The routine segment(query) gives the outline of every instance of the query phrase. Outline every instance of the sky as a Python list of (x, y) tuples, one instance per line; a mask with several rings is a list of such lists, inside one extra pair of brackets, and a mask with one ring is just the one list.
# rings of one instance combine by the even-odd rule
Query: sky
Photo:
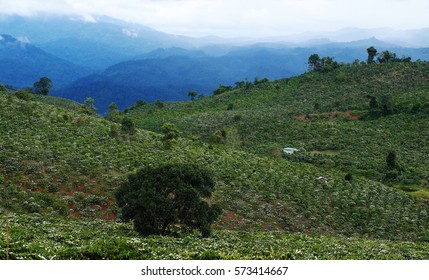
[(323, 32), (336, 31), (346, 27), (371, 28), (377, 28), (388, 27), (401, 30), (408, 29), (416, 29), (429, 27), (429, 1), (425, 0), (86, 0), (0, 0), (0, 13), (33, 16), (40, 14), (80, 15), (87, 20), (93, 20), (93, 16), (104, 15), (128, 21), (142, 24), (167, 33), (184, 35), (196, 37), (209, 36), (232, 37), (260, 37), (281, 36), (307, 32)]

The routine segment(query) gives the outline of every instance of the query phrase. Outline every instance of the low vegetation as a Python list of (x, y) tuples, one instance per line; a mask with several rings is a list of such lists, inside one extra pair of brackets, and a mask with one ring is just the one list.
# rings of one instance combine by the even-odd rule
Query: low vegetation
[[(193, 234), (180, 237), (164, 236), (151, 236), (142, 238), (135, 232), (131, 223), (117, 223), (91, 219), (60, 219), (52, 217), (47, 217), (13, 214), (10, 218), (10, 259), (19, 260), (50, 260), (75, 259), (80, 260), (101, 259), (126, 260), (130, 259), (171, 260), (238, 260), (242, 259), (253, 260), (322, 260), (369, 259), (378, 260), (429, 259), (429, 247), (427, 243), (417, 243), (353, 238), (327, 237), (302, 234), (290, 234), (282, 232), (250, 232), (222, 230), (214, 232), (210, 238), (202, 238)], [(0, 259), (5, 259), (5, 239), (2, 231), (0, 242)], [(0, 220), (0, 227), (4, 229), (4, 220)]]
[[(275, 81), (261, 80), (245, 81), (212, 96), (177, 103), (161, 102), (150, 104), (142, 101), (121, 114), (113, 104), (106, 119), (95, 115), (90, 103), (82, 105), (42, 95), (33, 95), (32, 99), (20, 98), (7, 91), (0, 93), (0, 132), (0, 207), (2, 214), (10, 210), (10, 258), (17, 259), (321, 259), (427, 259), (429, 235), (428, 171), (429, 137), (428, 117), (429, 63), (423, 62), (379, 63), (342, 65), (329, 71), (313, 71), (297, 77)], [(213, 230), (212, 236), (204, 239), (190, 229), (183, 228), (185, 217), (167, 225), (176, 236), (141, 236), (133, 230), (132, 215), (127, 218), (123, 208), (128, 201), (122, 201), (120, 188), (127, 185), (127, 179), (159, 166), (190, 166), (210, 172), (214, 191), (200, 202), (220, 206), (219, 218), (203, 225), (196, 222), (200, 218), (189, 215), (196, 229)], [(5, 237), (0, 242), (0, 258), (6, 258)], [(295, 153), (286, 156), (282, 150), (286, 147), (298, 148)]]
[[(262, 84), (247, 90), (236, 88), (222, 94), (197, 100), (193, 102), (166, 103), (164, 108), (160, 109), (148, 104), (136, 110), (130, 110), (127, 114), (140, 127), (154, 131), (159, 131), (159, 125), (167, 121), (175, 124), (185, 136), (198, 138), (208, 143), (228, 145), (233, 140), (238, 149), (263, 156), (275, 157), (282, 156), (281, 150), (285, 147), (294, 147), (306, 152), (288, 159), (295, 161), (302, 161), (380, 180), (384, 177), (387, 171), (385, 160), (389, 151), (395, 150), (405, 169), (396, 179), (396, 183), (426, 187), (429, 174), (426, 167), (428, 151), (423, 143), (428, 143), (427, 129), (429, 108), (427, 97), (429, 64), (424, 62), (407, 63), (398, 62), (366, 65), (356, 64), (340, 67), (328, 72), (312, 72), (297, 77)], [(336, 151), (329, 155), (325, 151)]]

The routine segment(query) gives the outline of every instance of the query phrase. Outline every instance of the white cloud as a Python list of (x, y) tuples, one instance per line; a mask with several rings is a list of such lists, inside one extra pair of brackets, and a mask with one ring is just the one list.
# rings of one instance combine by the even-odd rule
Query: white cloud
[(425, 0), (309, 0), (172, 0), (93, 0), (89, 1), (81, 0), (0, 0), (1, 13), (19, 13), (25, 15), (34, 15), (39, 13), (78, 14), (89, 20), (93, 20), (90, 15), (105, 15), (144, 24), (166, 32), (197, 36), (208, 35), (235, 36), (262, 36), (281, 35), (306, 31), (337, 30), (347, 26), (364, 27), (383, 27), (387, 26), (401, 29), (429, 27), (427, 16), (429, 12), (429, 1)]
[(128, 29), (127, 28), (123, 28), (122, 31), (123, 34), (129, 37), (133, 38), (137, 38), (139, 36), (137, 31)]
[(29, 41), (28, 37), (19, 37), (16, 39), (22, 43), (22, 44), (26, 44), (30, 43), (30, 39)]

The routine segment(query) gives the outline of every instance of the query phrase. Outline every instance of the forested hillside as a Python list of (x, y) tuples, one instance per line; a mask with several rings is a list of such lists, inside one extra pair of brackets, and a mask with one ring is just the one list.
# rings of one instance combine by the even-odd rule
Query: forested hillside
[[(393, 63), (366, 65), (359, 64), (344, 66), (329, 72), (312, 72), (296, 77), (270, 82), (257, 81), (253, 83), (245, 82), (237, 83), (237, 87), (216, 96), (180, 103), (165, 103), (162, 108), (149, 104), (128, 110), (127, 115), (133, 119), (140, 127), (154, 131), (159, 131), (160, 124), (168, 121), (177, 125), (184, 135), (196, 137), (212, 145), (229, 145), (234, 139), (234, 148), (262, 156), (275, 157), (283, 157), (282, 149), (286, 147), (298, 148), (299, 152), (287, 158), (289, 161), (310, 163), (325, 168), (339, 170), (379, 181), (390, 178), (391, 183), (414, 186), (405, 189), (417, 190), (416, 186), (423, 187), (419, 194), (427, 196), (426, 192), (428, 173), (426, 166), (429, 161), (428, 154), (428, 117), (429, 64), (425, 62), (405, 63)], [(386, 167), (386, 157), (390, 151), (395, 151), (400, 168), (389, 173)]]
[[(90, 104), (78, 105), (53, 98), (33, 96), (32, 100), (19, 99), (13, 92), (3, 91), (0, 95), (0, 185), (0, 208), (2, 213), (8, 212), (10, 233), (1, 232), (0, 257), (6, 258), (6, 234), (10, 235), (10, 258), (107, 259), (346, 259), (427, 259), (429, 233), (427, 165), (428, 63), (417, 62), (343, 66), (331, 71), (308, 73), (297, 77), (275, 81), (260, 80), (238, 83), (236, 88), (220, 88), (215, 95), (179, 103), (138, 104), (123, 114), (106, 116), (115, 122), (97, 116)], [(146, 166), (160, 166), (166, 163), (194, 163), (213, 172), (215, 188), (211, 201), (222, 208), (221, 216), (213, 226), (214, 232), (211, 238), (201, 240), (197, 233), (176, 230), (176, 237), (142, 237), (133, 232), (131, 224), (120, 223), (121, 212), (116, 203), (114, 193), (129, 175)], [(179, 128), (181, 137), (167, 143), (163, 125), (169, 121)], [(282, 150), (285, 146), (299, 149), (294, 155), (284, 155)], [(387, 161), (392, 150), (397, 157)], [(7, 221), (1, 218), (2, 229)]]

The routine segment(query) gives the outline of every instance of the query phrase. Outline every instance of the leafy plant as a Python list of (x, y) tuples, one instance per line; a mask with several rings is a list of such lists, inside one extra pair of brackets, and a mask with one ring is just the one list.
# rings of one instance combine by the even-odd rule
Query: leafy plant
[(204, 237), (210, 236), (210, 226), (217, 218), (220, 213), (216, 205), (209, 205), (207, 201), (202, 200), (210, 198), (214, 188), (214, 182), (210, 172), (196, 165), (188, 164), (171, 164), (158, 167), (147, 167), (134, 174), (129, 176), (127, 181), (117, 190), (115, 194), (118, 204), (122, 209), (122, 218), (125, 222), (133, 221), (135, 227), (138, 232), (143, 235), (158, 234), (166, 234), (171, 227), (176, 224), (199, 229)]

